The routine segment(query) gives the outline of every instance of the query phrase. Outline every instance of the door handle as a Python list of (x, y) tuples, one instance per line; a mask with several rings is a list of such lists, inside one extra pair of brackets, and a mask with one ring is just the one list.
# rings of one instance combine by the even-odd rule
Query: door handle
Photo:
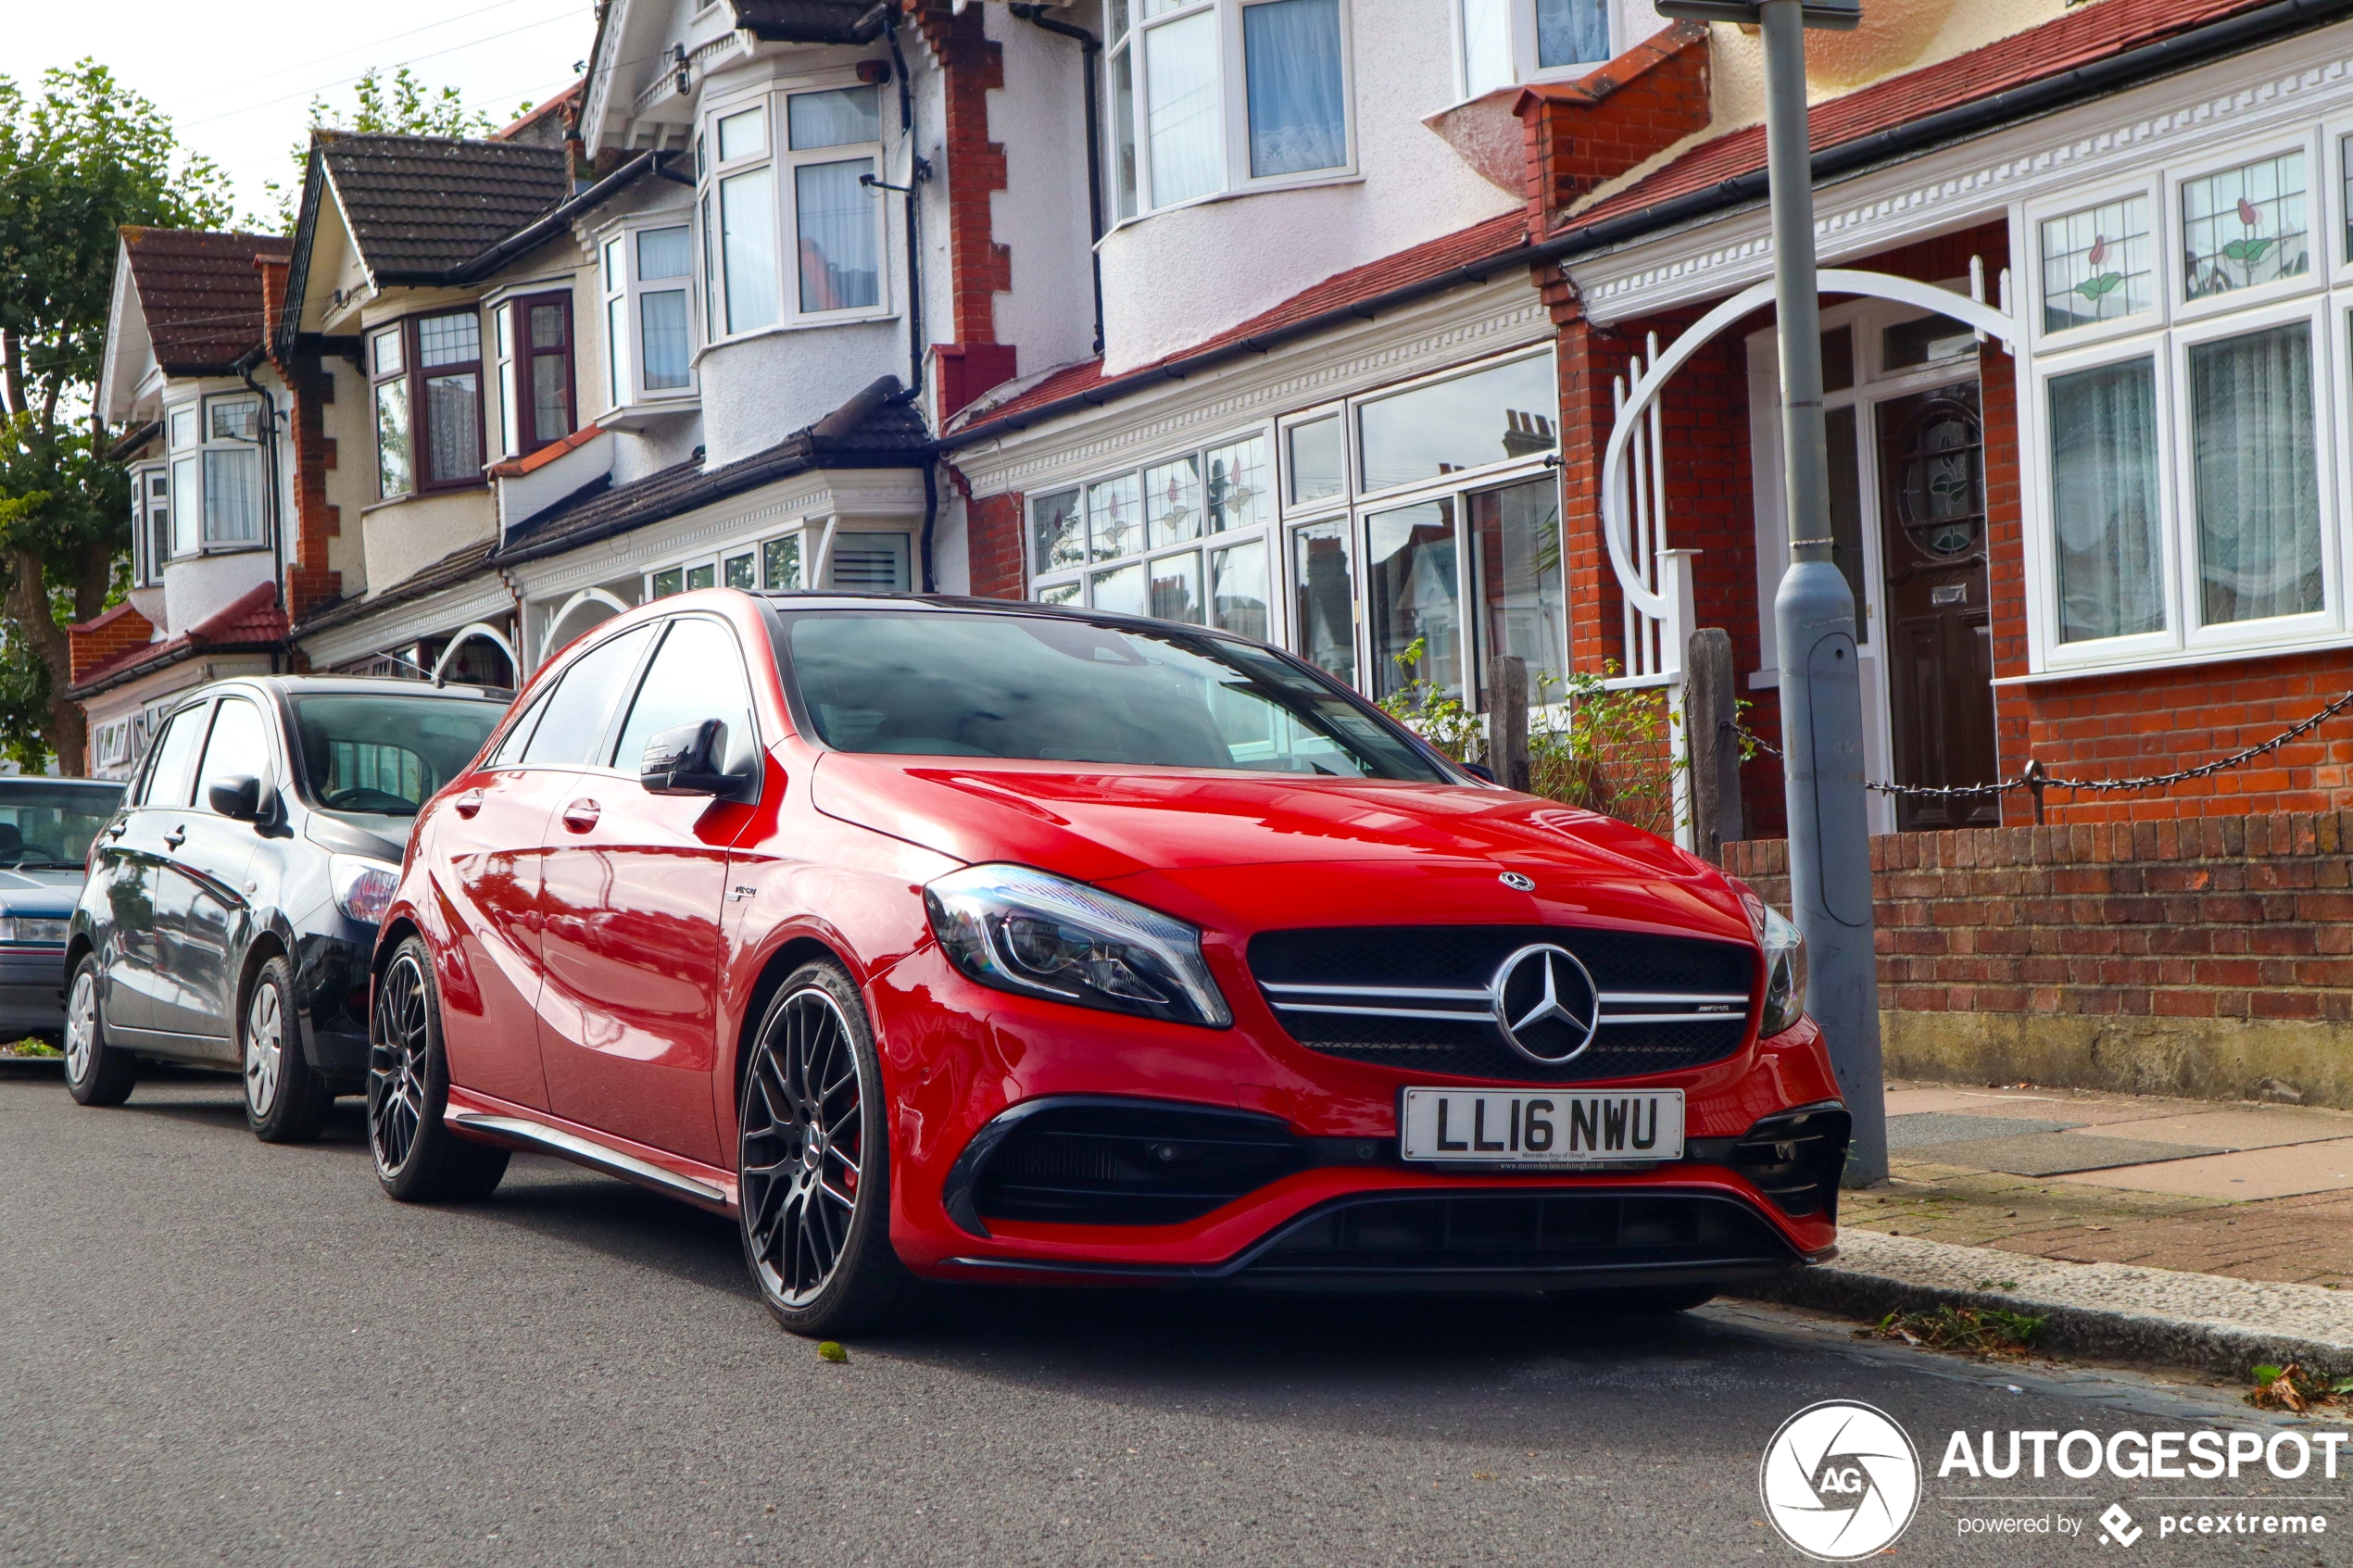
[(567, 828), (575, 832), (585, 832), (594, 827), (599, 819), (601, 809), (597, 800), (585, 798), (573, 801), (564, 809), (560, 818)]
[(163, 841), (168, 849), (176, 851), (186, 839), (186, 831), (184, 826), (179, 826), (165, 834)]
[(475, 789), (464, 793), (453, 801), (453, 809), (462, 818), (471, 820), (479, 812), (484, 798), (481, 790)]

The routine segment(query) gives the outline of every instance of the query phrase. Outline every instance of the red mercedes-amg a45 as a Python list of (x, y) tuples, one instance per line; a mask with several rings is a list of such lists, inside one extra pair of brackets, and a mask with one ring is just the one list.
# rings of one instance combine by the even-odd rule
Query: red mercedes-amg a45
[(597, 627), (537, 676), (476, 763), (422, 811), (375, 959), (369, 1126), (381, 1183), (402, 1200), (487, 1195), (514, 1148), (547, 1151), (738, 1218), (746, 1258), (766, 1304), (788, 1328), (840, 1335), (889, 1318), (915, 1279), (1616, 1293), (1620, 1303), (1669, 1310), (1826, 1253), (1849, 1125), (1818, 1034), (1802, 1015), (1802, 951), (1789, 923), (1708, 865), (1612, 820), (1504, 790), (1460, 770), (1340, 685), (1279, 651), (1201, 628), (1000, 603), (705, 592), (666, 598)]

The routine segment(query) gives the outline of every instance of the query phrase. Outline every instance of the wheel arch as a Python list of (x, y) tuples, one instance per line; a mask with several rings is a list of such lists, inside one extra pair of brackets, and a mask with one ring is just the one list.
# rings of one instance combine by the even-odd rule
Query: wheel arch
[(833, 943), (803, 931), (788, 936), (764, 960), (759, 975), (749, 993), (734, 1043), (734, 1059), (730, 1068), (733, 1088), (732, 1105), (740, 1110), (746, 1073), (754, 1037), (777, 991), (788, 976), (807, 963), (824, 960), (836, 963), (857, 984), (860, 971)]

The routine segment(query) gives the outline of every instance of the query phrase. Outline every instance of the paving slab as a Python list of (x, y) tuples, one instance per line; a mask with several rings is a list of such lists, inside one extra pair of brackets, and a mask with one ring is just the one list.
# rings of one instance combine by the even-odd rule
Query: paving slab
[(1973, 1140), (2056, 1132), (2082, 1125), (2074, 1122), (1956, 1113), (1944, 1111), (1922, 1111), (1905, 1114), (1890, 1114), (1887, 1121), (1887, 1146), (1891, 1152), (1902, 1152)]
[(2108, 1262), (2075, 1263), (1852, 1229), (1842, 1232), (1837, 1259), (1763, 1284), (1753, 1295), (1863, 1316), (1939, 1305), (2001, 1308), (2046, 1319), (2041, 1345), (2053, 1349), (2202, 1368), (2233, 1377), (2245, 1377), (2254, 1364), (2295, 1360), (2328, 1376), (2353, 1374), (2353, 1294), (2308, 1286), (2265, 1283)]
[(1990, 1171), (2041, 1177), (2123, 1167), (2138, 1167), (2221, 1152), (2210, 1148), (2091, 1135), (2071, 1131), (2047, 1131), (1931, 1145), (1919, 1151), (1924, 1158), (1948, 1169)]
[(2204, 1112), (2155, 1116), (2146, 1119), (2105, 1121), (2096, 1124), (2106, 1133), (2118, 1136), (2166, 1143), (2179, 1143), (2235, 1151), (2342, 1139), (2353, 1135), (2353, 1118), (2285, 1109), (2267, 1110), (2220, 1109)]
[[(2131, 1169), (2076, 1167), (2057, 1178), (2070, 1183), (2162, 1193), (2203, 1196), (2239, 1201), (2353, 1188), (2353, 1138), (2177, 1159)], [(1938, 1148), (1939, 1159), (1949, 1157), (1954, 1145)]]

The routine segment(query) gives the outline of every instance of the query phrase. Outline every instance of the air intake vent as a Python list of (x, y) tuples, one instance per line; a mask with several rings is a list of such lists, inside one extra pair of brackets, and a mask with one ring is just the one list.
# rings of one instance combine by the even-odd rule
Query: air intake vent
[(1417, 1273), (1559, 1273), (1649, 1268), (1705, 1270), (1715, 1278), (1773, 1272), (1797, 1261), (1792, 1250), (1753, 1210), (1732, 1199), (1692, 1194), (1567, 1193), (1546, 1195), (1491, 1194), (1370, 1198), (1342, 1202), (1295, 1227), (1251, 1261), (1243, 1276), (1339, 1274), (1410, 1276)]
[[(1139, 1103), (1072, 1102), (1046, 1107), (1021, 1120), (985, 1153), (970, 1185), (971, 1205), (982, 1220), (1110, 1225), (1170, 1225), (1198, 1217), (1313, 1162), (1307, 1146), (1277, 1119), (1245, 1112)], [(950, 1186), (961, 1186), (962, 1160)]]

